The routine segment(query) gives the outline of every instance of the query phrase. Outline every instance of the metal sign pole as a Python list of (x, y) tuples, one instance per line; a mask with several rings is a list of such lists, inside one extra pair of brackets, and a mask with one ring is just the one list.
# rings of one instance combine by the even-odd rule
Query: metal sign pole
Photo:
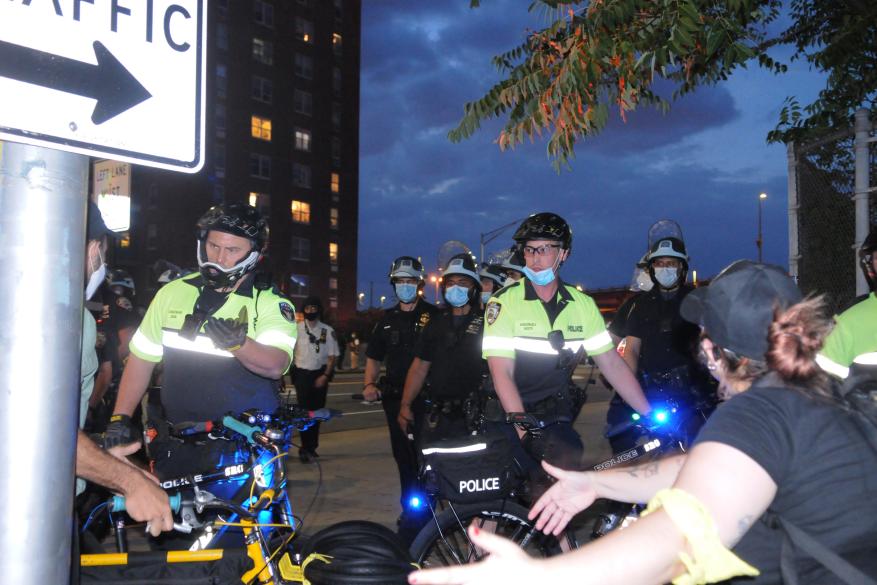
[(0, 141), (0, 243), (4, 271), (0, 283), (0, 342), (5, 354), (0, 362), (0, 423), (4, 440), (0, 441), (0, 508), (5, 529), (0, 532), (0, 580), (6, 583), (64, 583), (68, 582), (74, 489), (74, 465), (78, 417), (80, 353), (82, 322), (88, 156)]

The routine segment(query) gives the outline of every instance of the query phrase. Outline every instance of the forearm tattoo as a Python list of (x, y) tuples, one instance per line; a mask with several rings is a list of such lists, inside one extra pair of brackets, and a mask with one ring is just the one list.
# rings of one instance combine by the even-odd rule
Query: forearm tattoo
[(659, 474), (660, 468), (660, 461), (653, 461), (633, 466), (624, 470), (632, 477), (639, 478), (645, 478), (652, 477)]

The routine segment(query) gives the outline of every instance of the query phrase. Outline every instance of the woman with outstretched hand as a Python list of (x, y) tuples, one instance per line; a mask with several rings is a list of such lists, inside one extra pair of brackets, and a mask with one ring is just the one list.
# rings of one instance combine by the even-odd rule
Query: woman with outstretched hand
[[(559, 534), (573, 516), (599, 498), (649, 503), (647, 513), (639, 521), (571, 553), (544, 560), (533, 559), (505, 539), (469, 527), (474, 545), (491, 554), (481, 563), (411, 573), (410, 584), (559, 583), (667, 583), (686, 584), (720, 582), (767, 584), (790, 583), (796, 577), (799, 584), (872, 583), (877, 569), (877, 453), (869, 445), (854, 415), (840, 407), (814, 358), (831, 326), (819, 299), (803, 300), (794, 282), (776, 267), (739, 260), (724, 270), (710, 284), (691, 293), (681, 305), (683, 318), (702, 326), (701, 357), (719, 383), (720, 396), (726, 401), (707, 422), (689, 453), (637, 466), (595, 473), (566, 471), (545, 464), (545, 469), (559, 480), (535, 504), (530, 515), (544, 532)], [(813, 558), (815, 554), (832, 565), (832, 570)]]

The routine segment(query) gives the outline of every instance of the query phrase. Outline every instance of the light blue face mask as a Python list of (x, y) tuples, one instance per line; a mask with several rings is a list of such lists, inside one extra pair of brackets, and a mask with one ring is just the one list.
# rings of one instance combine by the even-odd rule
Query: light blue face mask
[(417, 285), (408, 283), (396, 283), (394, 287), (396, 295), (401, 302), (406, 303), (413, 302), (417, 295)]
[(534, 284), (541, 286), (545, 286), (551, 283), (555, 278), (554, 270), (550, 267), (535, 273), (528, 267), (524, 267), (523, 270), (524, 275)]
[(674, 267), (659, 267), (654, 269), (655, 278), (662, 287), (666, 289), (669, 289), (675, 286), (679, 277), (679, 270)]
[(483, 304), (486, 304), (492, 295), (492, 293), (490, 292), (482, 292), (481, 295), (481, 300)]
[(469, 289), (458, 285), (454, 285), (447, 288), (444, 293), (445, 299), (454, 307), (461, 307), (467, 303), (469, 299)]

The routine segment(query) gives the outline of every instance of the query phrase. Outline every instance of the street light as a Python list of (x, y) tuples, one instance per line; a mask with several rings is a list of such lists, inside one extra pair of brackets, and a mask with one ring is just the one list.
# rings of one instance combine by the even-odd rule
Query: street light
[(383, 305), (387, 297), (385, 295), (381, 295), (380, 298), (380, 306), (383, 307)]
[(365, 294), (364, 292), (360, 292), (357, 296), (359, 306), (364, 306), (365, 302)]
[(442, 276), (430, 275), (429, 279), (434, 285), (434, 300), (435, 304), (439, 304), (439, 285), (442, 281)]
[(762, 213), (763, 203), (767, 198), (767, 194), (763, 192), (759, 194), (758, 215), (758, 233), (756, 242), (758, 253), (758, 262), (761, 263), (762, 261), (762, 250), (763, 246), (762, 227)]

